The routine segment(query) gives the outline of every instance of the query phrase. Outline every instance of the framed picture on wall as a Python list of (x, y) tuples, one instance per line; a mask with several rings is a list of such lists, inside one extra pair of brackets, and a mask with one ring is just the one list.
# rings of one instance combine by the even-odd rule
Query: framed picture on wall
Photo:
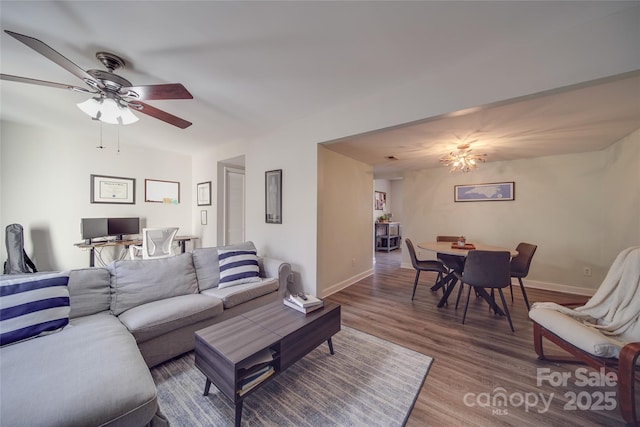
[(386, 192), (375, 191), (374, 200), (374, 209), (377, 210), (385, 210), (386, 208)]
[(135, 179), (119, 177), (96, 175), (90, 175), (91, 180), (90, 195), (90, 203), (121, 204), (135, 204)]
[(207, 206), (211, 205), (211, 195), (212, 191), (211, 186), (211, 181), (206, 182), (197, 183), (197, 206)]
[(457, 202), (495, 201), (511, 201), (515, 200), (515, 182), (501, 182), (499, 183), (471, 184), (472, 185), (456, 185), (454, 188), (454, 201)]
[(176, 205), (180, 203), (180, 183), (178, 182), (159, 180), (145, 179), (145, 202), (172, 204)]
[(265, 172), (265, 223), (282, 224), (282, 169)]

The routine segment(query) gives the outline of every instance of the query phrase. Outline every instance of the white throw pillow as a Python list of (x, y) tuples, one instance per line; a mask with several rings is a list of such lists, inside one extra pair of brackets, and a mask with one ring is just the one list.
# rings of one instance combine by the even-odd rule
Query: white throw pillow
[(235, 249), (229, 250), (218, 250), (218, 257), (220, 273), (220, 281), (218, 287), (223, 288), (235, 285), (252, 282), (256, 282), (260, 281), (259, 272), (259, 266), (256, 251)]
[(62, 273), (34, 274), (17, 277), (5, 276), (0, 281), (0, 347), (9, 344), (62, 330), (69, 323), (70, 301), (68, 286), (69, 272)]

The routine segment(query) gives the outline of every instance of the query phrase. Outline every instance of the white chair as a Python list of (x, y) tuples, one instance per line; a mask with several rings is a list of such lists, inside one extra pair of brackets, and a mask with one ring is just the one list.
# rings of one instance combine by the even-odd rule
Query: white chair
[(140, 254), (143, 259), (149, 259), (164, 258), (173, 256), (173, 243), (179, 227), (168, 227), (166, 228), (143, 228), (142, 233), (142, 245), (130, 245), (129, 250), (131, 259), (140, 258)]

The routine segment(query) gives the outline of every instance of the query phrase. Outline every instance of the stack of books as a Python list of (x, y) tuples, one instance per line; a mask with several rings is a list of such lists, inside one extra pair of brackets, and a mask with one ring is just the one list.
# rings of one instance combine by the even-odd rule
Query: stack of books
[(271, 365), (267, 365), (242, 379), (238, 384), (238, 395), (241, 396), (245, 394), (256, 386), (275, 373), (274, 367)]
[(239, 396), (243, 395), (275, 373), (275, 370), (273, 365), (274, 355), (273, 351), (271, 349), (267, 348), (248, 358), (239, 365), (238, 374), (241, 379), (238, 382), (238, 387), (237, 391)]
[(316, 310), (322, 308), (324, 304), (323, 301), (312, 295), (304, 293), (300, 293), (296, 295), (290, 294), (289, 296), (285, 297), (283, 301), (285, 305), (306, 314)]

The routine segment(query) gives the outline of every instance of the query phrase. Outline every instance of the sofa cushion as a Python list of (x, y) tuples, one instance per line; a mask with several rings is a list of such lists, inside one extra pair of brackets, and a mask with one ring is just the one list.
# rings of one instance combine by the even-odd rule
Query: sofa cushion
[(4, 347), (0, 351), (0, 393), (2, 400), (0, 407), (0, 419), (3, 426), (118, 426), (145, 426), (153, 417), (157, 410), (156, 389), (154, 382), (132, 336), (117, 318), (106, 312), (71, 320), (68, 326), (58, 333)]
[(220, 274), (219, 288), (223, 288), (240, 284), (260, 281), (258, 259), (255, 250), (232, 250), (218, 250), (218, 255)]
[(71, 270), (69, 276), (69, 281), (68, 286), (70, 295), (71, 305), (70, 318), (74, 318), (98, 313), (104, 311), (108, 311), (110, 308), (111, 297), (110, 292), (110, 274), (108, 269), (97, 267)]
[(528, 314), (530, 318), (543, 327), (568, 342), (586, 352), (599, 357), (612, 357), (617, 358), (624, 343), (605, 335), (598, 331), (567, 315), (552, 309), (533, 307)]
[(218, 259), (218, 249), (223, 250), (233, 249), (250, 250), (256, 250), (255, 245), (250, 241), (242, 243), (219, 247), (198, 248), (193, 250), (192, 254), (200, 291), (218, 286), (220, 278), (220, 273)]
[(147, 303), (128, 310), (119, 316), (120, 321), (124, 324), (133, 335), (138, 343), (143, 342), (172, 331), (201, 321), (213, 318), (223, 312), (223, 305), (220, 299), (197, 294), (189, 294)]
[(279, 281), (275, 278), (265, 278), (257, 282), (247, 283), (225, 288), (211, 288), (201, 292), (203, 293), (201, 294), (218, 298), (223, 302), (225, 310), (245, 302), (278, 290), (279, 286)]
[(68, 288), (69, 272), (44, 274), (24, 275), (14, 278), (10, 276), (3, 276), (0, 282), (0, 345), (5, 345), (59, 331), (69, 323), (70, 301)]
[(109, 266), (111, 277), (111, 312), (117, 316), (134, 307), (147, 303), (181, 295), (193, 294), (198, 292), (198, 286), (191, 253), (185, 253), (173, 257), (158, 259), (136, 260), (122, 260), (113, 262)]

